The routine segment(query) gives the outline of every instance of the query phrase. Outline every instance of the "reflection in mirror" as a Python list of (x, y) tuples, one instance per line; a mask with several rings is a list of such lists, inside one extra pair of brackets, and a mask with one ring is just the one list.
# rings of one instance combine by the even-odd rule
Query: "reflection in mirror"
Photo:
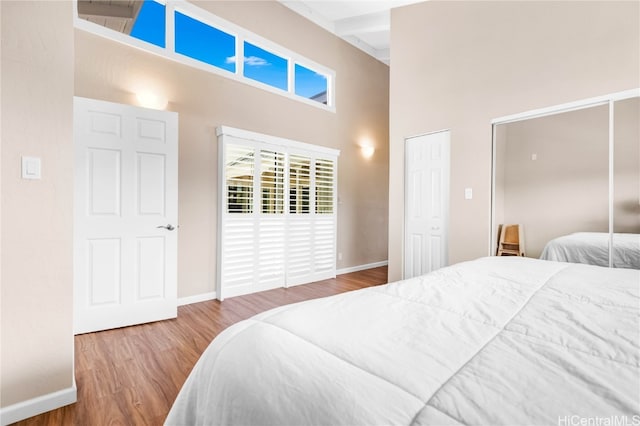
[(618, 267), (640, 269), (640, 99), (638, 97), (614, 102), (614, 186), (613, 209), (613, 266)]
[[(499, 241), (498, 229), (501, 224), (520, 224), (525, 256), (537, 258), (542, 256), (554, 260), (575, 261), (608, 265), (608, 227), (609, 149), (608, 126), (609, 116), (608, 104), (536, 118), (496, 125), (494, 142), (496, 159), (494, 166), (495, 179), (493, 236)], [(586, 243), (594, 246), (586, 259), (561, 259), (566, 247)]]

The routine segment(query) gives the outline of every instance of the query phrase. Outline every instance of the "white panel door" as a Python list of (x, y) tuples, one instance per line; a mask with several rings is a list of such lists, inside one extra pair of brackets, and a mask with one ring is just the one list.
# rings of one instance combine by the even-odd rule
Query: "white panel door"
[(449, 149), (450, 131), (445, 131), (406, 139), (405, 150), (405, 227), (404, 278), (409, 278), (427, 273), (446, 265), (448, 261), (447, 253), (449, 189)]
[(74, 102), (75, 176), (74, 216), (74, 330), (76, 334), (177, 317), (177, 175), (178, 157), (177, 114), (76, 97)]

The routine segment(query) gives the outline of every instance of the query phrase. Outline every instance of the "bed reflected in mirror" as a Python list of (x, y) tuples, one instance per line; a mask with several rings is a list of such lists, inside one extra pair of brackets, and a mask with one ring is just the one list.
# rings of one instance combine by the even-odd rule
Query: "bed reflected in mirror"
[(519, 224), (522, 235), (522, 251), (527, 257), (604, 266), (618, 267), (640, 269), (640, 98), (636, 97), (614, 102), (613, 159), (610, 163), (609, 102), (604, 102), (580, 109), (532, 118), (506, 122), (494, 125), (494, 177), (492, 239), (493, 254), (498, 254), (500, 247), (500, 229), (502, 224)]

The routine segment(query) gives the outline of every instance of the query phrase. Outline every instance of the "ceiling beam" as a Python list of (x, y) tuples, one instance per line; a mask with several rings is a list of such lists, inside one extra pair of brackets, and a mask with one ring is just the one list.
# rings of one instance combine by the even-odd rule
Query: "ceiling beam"
[(328, 19), (307, 5), (304, 1), (296, 0), (279, 0), (280, 3), (302, 16), (306, 18), (328, 31), (335, 34), (333, 22)]
[(385, 31), (389, 31), (390, 27), (390, 13), (387, 9), (386, 11), (379, 12), (342, 19), (335, 22), (335, 34), (341, 37), (365, 33)]
[(85, 0), (78, 0), (78, 13), (80, 16), (101, 18), (112, 18), (127, 19), (134, 20), (137, 11), (134, 6), (130, 6), (104, 3), (92, 2)]

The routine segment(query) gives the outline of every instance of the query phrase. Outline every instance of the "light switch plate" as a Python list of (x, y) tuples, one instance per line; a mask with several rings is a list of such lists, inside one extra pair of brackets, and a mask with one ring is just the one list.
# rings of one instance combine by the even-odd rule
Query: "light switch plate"
[(471, 200), (473, 197), (473, 192), (472, 188), (465, 188), (464, 195), (466, 200)]
[(28, 157), (22, 156), (22, 179), (41, 179), (41, 159), (38, 157)]

